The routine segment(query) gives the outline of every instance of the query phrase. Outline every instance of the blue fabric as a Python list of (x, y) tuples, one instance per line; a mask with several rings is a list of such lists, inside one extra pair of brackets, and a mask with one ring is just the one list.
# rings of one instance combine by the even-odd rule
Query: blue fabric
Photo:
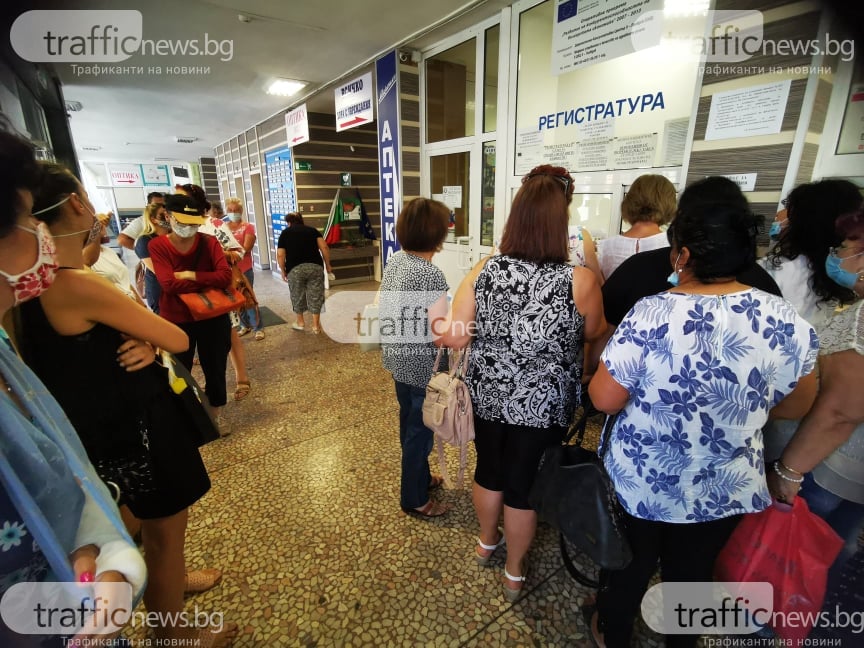
[(412, 509), (424, 506), (429, 500), (429, 486), (431, 479), (428, 457), (433, 447), (433, 432), (422, 423), (422, 405), (425, 398), (425, 389), (394, 380), (397, 399), (399, 403), (400, 439), (402, 450), (400, 499), (402, 509)]
[(108, 491), (95, 472), (77, 435), (63, 412), (41, 382), (15, 355), (0, 344), (0, 371), (29, 414), (28, 420), (6, 394), (0, 397), (0, 482), (48, 561), (53, 573), (46, 575), (47, 580), (74, 581), (74, 573), (67, 556), (73, 550), (84, 501), (84, 490), (91, 496), (116, 529), (119, 536), (132, 544)]
[(702, 522), (765, 509), (770, 501), (764, 474), (762, 429), (770, 409), (794, 389), (800, 377), (813, 371), (819, 344), (814, 330), (787, 301), (755, 289), (719, 296), (664, 293), (639, 300), (620, 324), (601, 357), (612, 377), (630, 393), (630, 399), (619, 415), (610, 436), (605, 464), (623, 505), (629, 514), (647, 520), (684, 523)]

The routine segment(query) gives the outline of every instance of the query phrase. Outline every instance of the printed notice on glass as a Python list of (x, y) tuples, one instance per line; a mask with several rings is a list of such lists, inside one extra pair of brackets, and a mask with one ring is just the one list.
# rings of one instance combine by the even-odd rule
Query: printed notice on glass
[(453, 210), (462, 208), (462, 186), (444, 186), (442, 190), (443, 192), (443, 198), (442, 202)]
[(663, 0), (633, 0), (626, 2), (609, 2), (605, 0), (555, 0), (551, 61), (551, 75), (557, 75), (629, 54), (659, 44), (662, 33)]
[(610, 168), (610, 160), (612, 149), (612, 140), (606, 139), (595, 139), (593, 140), (585, 140), (578, 143), (577, 152), (577, 161), (575, 170), (580, 171), (605, 170)]
[(689, 118), (680, 118), (682, 119), (669, 120), (665, 122), (663, 132), (662, 157), (661, 166), (681, 166), (683, 162), (689, 124)]
[(613, 169), (624, 169), (652, 167), (656, 151), (657, 139), (657, 133), (651, 134), (616, 138), (612, 145), (612, 153)]
[(615, 118), (611, 117), (598, 120), (584, 120), (576, 125), (580, 140), (602, 138), (610, 139), (614, 136)]
[(517, 175), (523, 175), (529, 172), (533, 168), (543, 163), (544, 150), (543, 141), (543, 133), (539, 131), (529, 131), (517, 133), (515, 168), (514, 173)]
[(554, 166), (559, 166), (569, 170), (576, 170), (577, 157), (576, 152), (577, 146), (576, 142), (565, 143), (552, 145), (548, 145), (544, 147), (544, 163)]
[(745, 89), (716, 93), (712, 97), (705, 137), (705, 141), (775, 134), (781, 131), (783, 118), (791, 85), (791, 79), (779, 82), (750, 87)]
[(853, 83), (851, 87), (836, 152), (838, 155), (864, 152), (864, 83)]

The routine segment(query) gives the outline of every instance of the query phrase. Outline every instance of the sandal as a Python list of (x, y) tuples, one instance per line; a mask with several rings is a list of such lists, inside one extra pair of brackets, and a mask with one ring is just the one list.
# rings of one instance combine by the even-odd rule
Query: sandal
[[(512, 576), (504, 566), (504, 575), (506, 579), (504, 589), (505, 597), (508, 602), (514, 602), (518, 600), (522, 594), (524, 583), (526, 580), (526, 575), (516, 576)], [(519, 584), (518, 588), (510, 588), (507, 583), (508, 581), (512, 583), (517, 583)]]
[(316, 335), (320, 334), (321, 330), (319, 327), (314, 327), (314, 325), (311, 329), (311, 332)]
[(200, 570), (187, 571), (185, 574), (184, 589), (184, 593), (188, 594), (192, 594), (204, 592), (212, 588), (221, 581), (222, 573), (219, 569), (202, 569)]
[(263, 330), (260, 330), (255, 332), (254, 338), (257, 342), (258, 341), (265, 339), (265, 334)]
[(442, 476), (433, 474), (430, 479), (430, 481), (428, 489), (431, 490), (436, 489), (440, 487), (444, 484), (444, 480)]
[(252, 331), (252, 329), (248, 327), (242, 326), (238, 331), (238, 337), (242, 337), (246, 335)]
[(494, 545), (488, 545), (482, 542), (481, 538), (477, 537), (477, 544), (475, 548), (475, 559), (478, 565), (483, 566), (488, 565), (496, 550), (506, 544), (503, 530), (498, 526), (499, 535), (499, 539)]
[(239, 629), (236, 623), (225, 623), (219, 631), (215, 631), (209, 628), (199, 628), (195, 634), (194, 645), (200, 648), (229, 648), (239, 633)]
[(238, 381), (234, 394), (234, 400), (237, 401), (243, 400), (251, 391), (251, 385), (250, 381)]
[(404, 508), (402, 509), (405, 513), (422, 517), (431, 518), (439, 517), (447, 513), (450, 509), (449, 505), (430, 499), (427, 504), (419, 508), (414, 509), (410, 508)]

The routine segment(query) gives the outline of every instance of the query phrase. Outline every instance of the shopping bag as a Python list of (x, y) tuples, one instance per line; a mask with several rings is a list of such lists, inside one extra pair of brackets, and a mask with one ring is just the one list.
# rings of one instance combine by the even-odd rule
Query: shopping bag
[(777, 503), (758, 513), (745, 515), (721, 552), (715, 564), (715, 580), (729, 582), (770, 582), (774, 590), (773, 613), (770, 624), (776, 634), (786, 642), (793, 641), (795, 646), (807, 637), (823, 604), (826, 587), (827, 572), (841, 549), (843, 541), (826, 522), (811, 512), (804, 498), (795, 497), (792, 506)]

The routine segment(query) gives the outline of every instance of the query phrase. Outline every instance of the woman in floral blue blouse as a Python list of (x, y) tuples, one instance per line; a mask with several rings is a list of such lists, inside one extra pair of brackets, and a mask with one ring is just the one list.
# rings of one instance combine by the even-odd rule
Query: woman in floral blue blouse
[[(673, 287), (667, 292), (640, 300), (622, 321), (607, 346), (589, 389), (593, 404), (606, 413), (619, 413), (610, 435), (605, 464), (623, 508), (626, 532), (634, 553), (633, 562), (624, 570), (603, 572), (592, 629), (599, 644), (601, 631), (608, 647), (628, 647), (636, 612), (659, 561), (663, 581), (711, 581), (714, 560), (743, 514), (759, 511), (771, 504), (765, 478), (761, 429), (768, 417), (793, 418), (807, 412), (815, 396), (814, 366), (818, 344), (814, 330), (787, 301), (735, 281), (736, 274), (752, 262), (755, 254), (756, 218), (743, 195), (729, 179), (711, 176), (688, 187), (680, 198), (678, 214), (669, 229), (673, 270), (669, 280)], [(668, 635), (668, 647), (695, 646), (698, 635)]]

